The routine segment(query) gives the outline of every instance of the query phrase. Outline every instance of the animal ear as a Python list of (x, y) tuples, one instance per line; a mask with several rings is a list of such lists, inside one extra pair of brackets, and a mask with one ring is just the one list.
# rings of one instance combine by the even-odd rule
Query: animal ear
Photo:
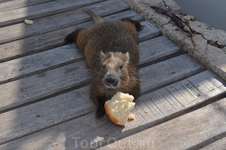
[(102, 59), (105, 55), (102, 50), (100, 53), (100, 58)]
[(135, 27), (137, 31), (141, 31), (143, 28), (143, 27), (140, 23), (140, 22), (132, 20), (133, 19), (127, 18), (123, 18), (125, 19), (121, 19), (121, 21), (126, 22), (128, 22), (135, 26)]
[(82, 33), (82, 31), (87, 30), (84, 28), (79, 28), (77, 29), (73, 32), (66, 36), (64, 40), (65, 44), (69, 44), (75, 42), (77, 45), (78, 43)]
[(125, 54), (126, 58), (126, 62), (129, 62), (130, 57), (128, 52)]

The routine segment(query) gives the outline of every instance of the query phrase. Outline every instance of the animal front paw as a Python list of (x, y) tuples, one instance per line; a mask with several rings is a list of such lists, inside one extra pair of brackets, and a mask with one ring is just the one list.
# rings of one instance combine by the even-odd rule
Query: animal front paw
[(104, 108), (100, 108), (98, 109), (97, 110), (95, 116), (97, 119), (100, 119), (104, 117), (105, 113), (105, 112)]

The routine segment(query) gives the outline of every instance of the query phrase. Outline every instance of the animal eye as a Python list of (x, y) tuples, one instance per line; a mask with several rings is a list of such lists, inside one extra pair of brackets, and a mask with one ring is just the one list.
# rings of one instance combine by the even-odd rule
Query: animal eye
[(122, 65), (118, 68), (123, 69), (124, 66)]
[(104, 65), (101, 66), (102, 69), (106, 69), (106, 66)]

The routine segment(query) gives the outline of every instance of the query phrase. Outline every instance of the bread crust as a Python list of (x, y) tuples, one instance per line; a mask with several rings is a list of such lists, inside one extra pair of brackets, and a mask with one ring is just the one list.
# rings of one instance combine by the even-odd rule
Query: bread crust
[(128, 117), (128, 120), (132, 120), (135, 119), (135, 115), (131, 113)]
[(109, 108), (108, 104), (105, 103), (104, 105), (106, 114), (110, 120), (114, 123), (118, 125), (120, 125), (119, 122), (119, 120), (117, 118), (113, 117), (111, 113), (111, 109)]

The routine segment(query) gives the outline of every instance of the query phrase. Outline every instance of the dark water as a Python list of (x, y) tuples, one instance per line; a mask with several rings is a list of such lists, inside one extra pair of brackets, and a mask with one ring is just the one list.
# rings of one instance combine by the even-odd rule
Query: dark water
[(196, 17), (197, 19), (198, 20), (206, 23), (218, 29), (222, 29), (226, 31), (226, 0), (174, 0), (178, 5), (182, 7), (182, 11), (186, 14), (188, 14)]

